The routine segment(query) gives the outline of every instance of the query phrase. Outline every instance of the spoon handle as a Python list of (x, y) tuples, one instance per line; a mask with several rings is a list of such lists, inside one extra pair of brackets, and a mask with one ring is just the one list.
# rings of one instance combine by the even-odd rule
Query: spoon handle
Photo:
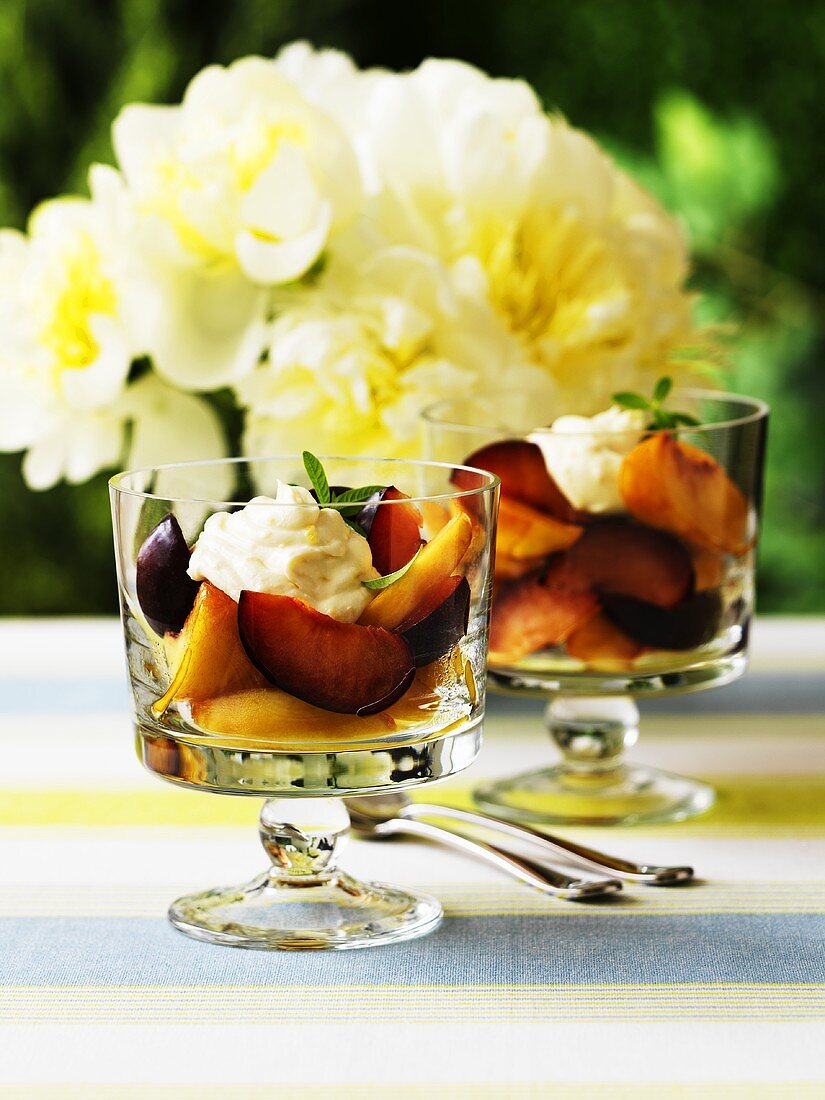
[(392, 833), (405, 833), (437, 841), (482, 859), (528, 884), (556, 897), (569, 900), (581, 899), (619, 891), (622, 883), (612, 879), (588, 879), (574, 878), (559, 870), (504, 851), (482, 841), (475, 840), (430, 823), (410, 818), (396, 817), (381, 824), (376, 831), (381, 835), (388, 835)]
[(525, 825), (518, 825), (486, 814), (433, 804), (409, 803), (398, 813), (408, 820), (434, 816), (458, 820), (490, 829), (519, 840), (529, 841), (555, 853), (560, 854), (591, 870), (603, 871), (607, 870), (625, 881), (651, 885), (669, 885), (690, 880), (693, 876), (693, 868), (686, 866), (659, 866), (647, 864), (639, 864), (621, 857), (610, 855), (552, 834), (537, 831)]

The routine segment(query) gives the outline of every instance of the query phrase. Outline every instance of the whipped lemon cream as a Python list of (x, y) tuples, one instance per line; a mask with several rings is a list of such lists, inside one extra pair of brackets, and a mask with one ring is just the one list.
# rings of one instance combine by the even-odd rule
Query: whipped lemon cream
[(646, 421), (646, 411), (613, 406), (591, 417), (569, 415), (557, 418), (548, 430), (533, 433), (526, 438), (541, 449), (549, 473), (569, 502), (576, 508), (596, 514), (613, 513), (626, 511), (619, 487), (619, 476), (623, 459), (640, 440)]
[(208, 580), (236, 601), (243, 589), (300, 598), (322, 613), (343, 622), (356, 622), (373, 596), (360, 582), (379, 576), (372, 565), (372, 556), (368, 542), (349, 528), (337, 510), (320, 507), (307, 489), (279, 482), (275, 497), (258, 496), (236, 513), (220, 512), (208, 518), (193, 550), (188, 571), (193, 580)]

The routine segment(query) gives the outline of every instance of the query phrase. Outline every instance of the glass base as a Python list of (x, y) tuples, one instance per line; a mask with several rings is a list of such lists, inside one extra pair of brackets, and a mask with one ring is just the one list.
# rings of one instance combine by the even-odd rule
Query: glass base
[(426, 895), (417, 895), (379, 883), (362, 883), (339, 871), (306, 883), (288, 883), (266, 872), (248, 884), (233, 888), (219, 888), (177, 899), (169, 909), (169, 919), (176, 928), (193, 938), (216, 944), (254, 949), (295, 950), (339, 950), (376, 946), (411, 939), (428, 933), (436, 928), (442, 919), (442, 909), (437, 900)]
[(293, 812), (298, 808), (292, 799), (274, 798), (262, 804), (258, 834), (271, 863), (270, 870), (241, 886), (216, 888), (177, 899), (167, 913), (173, 926), (192, 938), (219, 945), (266, 950), (339, 950), (376, 946), (410, 939), (432, 932), (443, 918), (439, 901), (379, 883), (363, 883), (342, 872), (336, 864), (349, 834), (349, 816), (342, 800), (335, 798), (302, 799), (299, 804), (304, 825), (294, 825)]
[(586, 772), (578, 775), (565, 764), (524, 774), (485, 786), (474, 792), (475, 801), (486, 810), (512, 820), (549, 824), (614, 825), (680, 821), (705, 811), (714, 803), (715, 791), (704, 783), (641, 765), (622, 765), (606, 773)]
[(368, 794), (394, 788), (408, 788), (445, 778), (470, 766), (481, 748), (482, 722), (478, 719), (414, 744), (354, 745), (343, 744), (325, 751), (270, 749), (252, 744), (242, 749), (222, 745), (217, 737), (195, 740), (183, 734), (177, 736), (139, 723), (136, 727), (136, 750), (146, 769), (177, 785), (220, 793), (253, 796), (287, 796), (304, 799), (324, 795)]

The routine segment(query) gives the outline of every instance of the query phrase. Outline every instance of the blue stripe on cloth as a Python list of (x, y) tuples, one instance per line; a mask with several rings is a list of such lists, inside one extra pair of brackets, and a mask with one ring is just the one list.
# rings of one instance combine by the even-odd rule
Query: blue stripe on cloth
[(284, 984), (358, 986), (413, 986), (622, 984), (679, 985), (690, 983), (773, 984), (825, 984), (825, 918), (820, 914), (617, 916), (607, 924), (597, 917), (553, 918), (550, 901), (547, 915), (492, 916), (450, 919), (429, 937), (368, 952), (324, 953), (272, 953), (246, 952), (202, 944), (187, 939), (160, 918), (5, 918), (0, 921), (0, 986), (263, 986)]
[[(639, 700), (643, 713), (714, 714), (758, 713), (763, 714), (817, 714), (825, 711), (825, 682), (817, 675), (753, 674), (724, 689), (687, 696)], [(129, 707), (128, 688), (124, 677), (77, 679), (0, 678), (0, 715), (96, 714), (123, 711)], [(540, 715), (543, 704), (541, 699), (498, 695), (493, 692), (486, 697), (489, 716)]]
[(70, 715), (126, 712), (130, 707), (128, 684), (124, 673), (123, 677), (92, 679), (66, 679), (42, 680), (35, 678), (0, 678), (0, 716)]
[[(771, 673), (754, 672), (723, 688), (682, 695), (654, 697), (636, 697), (643, 716), (649, 714), (676, 714), (680, 716), (692, 714), (716, 715), (733, 714), (822, 714), (825, 710), (825, 678), (816, 673), (806, 674)], [(500, 695), (492, 691), (487, 694), (487, 711), (489, 716), (511, 717), (521, 714), (540, 715), (545, 701), (530, 696)]]

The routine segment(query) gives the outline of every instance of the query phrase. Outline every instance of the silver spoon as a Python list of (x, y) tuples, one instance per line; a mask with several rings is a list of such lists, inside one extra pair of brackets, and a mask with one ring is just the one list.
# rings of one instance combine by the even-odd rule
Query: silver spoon
[(666, 886), (688, 881), (693, 877), (693, 869), (688, 866), (660, 866), (648, 864), (638, 864), (622, 857), (613, 856), (559, 837), (481, 813), (432, 804), (413, 802), (402, 792), (391, 792), (382, 795), (354, 797), (345, 799), (355, 827), (355, 816), (362, 820), (384, 823), (394, 820), (411, 821), (435, 816), (453, 819), (496, 831), (520, 841), (526, 841), (569, 859), (591, 870), (602, 872), (609, 871), (618, 878), (631, 883)]
[(380, 803), (386, 807), (387, 803), (383, 798), (365, 797), (345, 798), (353, 829), (364, 836), (384, 838), (400, 834), (413, 835), (446, 844), (465, 853), (481, 858), (528, 884), (544, 892), (565, 900), (580, 900), (621, 891), (621, 882), (611, 878), (585, 879), (572, 876), (563, 871), (505, 851), (485, 842), (467, 837), (405, 814), (396, 814), (392, 810), (383, 817)]

